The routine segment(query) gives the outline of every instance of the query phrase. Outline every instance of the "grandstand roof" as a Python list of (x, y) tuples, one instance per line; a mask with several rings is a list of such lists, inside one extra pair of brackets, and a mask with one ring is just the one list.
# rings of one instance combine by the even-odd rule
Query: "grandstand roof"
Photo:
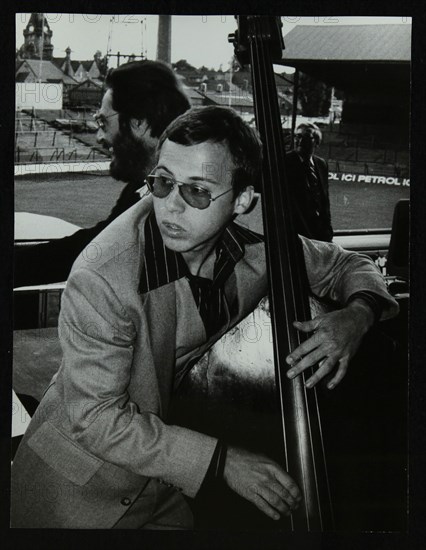
[(409, 94), (410, 72), (411, 24), (358, 25), (303, 25), (297, 26), (284, 36), (285, 49), (280, 64), (291, 66), (328, 84), (349, 93), (364, 93), (374, 91), (383, 95), (383, 90), (395, 96), (403, 94), (405, 98)]
[(410, 62), (411, 56), (411, 24), (356, 25), (298, 25), (284, 36), (285, 47), (283, 60), (287, 61), (318, 60), (325, 61), (382, 62), (405, 63)]

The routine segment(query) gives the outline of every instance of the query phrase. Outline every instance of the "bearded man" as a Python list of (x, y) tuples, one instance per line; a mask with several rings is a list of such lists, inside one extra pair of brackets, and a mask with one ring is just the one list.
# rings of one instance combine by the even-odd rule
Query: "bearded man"
[(110, 173), (115, 179), (127, 183), (108, 217), (94, 226), (80, 230), (70, 236), (47, 243), (31, 246), (17, 247), (15, 253), (15, 287), (59, 282), (67, 279), (74, 261), (83, 249), (109, 224), (141, 198), (136, 191), (143, 186), (146, 177), (154, 166), (154, 154), (159, 137), (171, 121), (188, 109), (190, 105), (173, 72), (168, 66), (160, 62), (144, 60), (124, 64), (117, 68), (109, 71), (106, 80), (107, 89), (102, 101), (101, 107), (95, 117), (99, 126), (97, 140), (110, 150), (112, 157)]

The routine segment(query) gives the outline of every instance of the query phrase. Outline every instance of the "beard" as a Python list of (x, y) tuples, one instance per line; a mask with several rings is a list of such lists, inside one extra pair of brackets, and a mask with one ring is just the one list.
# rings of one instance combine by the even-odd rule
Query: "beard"
[(137, 140), (127, 128), (119, 131), (112, 144), (114, 156), (110, 164), (110, 173), (113, 178), (117, 180), (142, 186), (146, 177), (154, 163), (155, 149), (147, 146), (145, 142)]

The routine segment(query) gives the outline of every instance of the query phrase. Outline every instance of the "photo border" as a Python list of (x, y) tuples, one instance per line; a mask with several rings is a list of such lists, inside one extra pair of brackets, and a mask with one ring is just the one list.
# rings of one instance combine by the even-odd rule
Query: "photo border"
[(425, 90), (426, 17), (423, 5), (417, 1), (400, 2), (363, 0), (354, 7), (350, 2), (327, 1), (301, 4), (295, 1), (281, 2), (265, 0), (248, 2), (216, 1), (203, 5), (189, 0), (182, 3), (150, 0), (137, 5), (133, 2), (86, 2), (73, 0), (67, 3), (68, 11), (75, 13), (170, 13), (177, 15), (201, 14), (264, 13), (282, 15), (286, 13), (305, 16), (337, 14), (342, 15), (384, 16), (406, 15), (412, 17), (413, 46), (412, 52), (411, 157), (411, 290), (410, 331), (410, 359), (409, 458), (410, 462), (409, 495), (409, 533), (328, 533), (311, 535), (243, 532), (239, 533), (216, 532), (212, 533), (150, 533), (89, 531), (21, 530), (8, 528), (8, 508), (3, 501), (8, 492), (10, 429), (11, 400), (12, 336), (13, 180), (13, 140), (14, 110), (9, 107), (14, 104), (15, 13), (42, 10), (47, 13), (63, 13), (59, 2), (8, 2), (3, 5), (3, 17), (0, 36), (4, 61), (0, 95), (2, 99), (0, 135), (1, 183), (0, 229), (1, 256), (6, 269), (2, 269), (0, 328), (0, 386), (1, 488), (2, 502), (0, 519), (2, 528), (8, 536), (3, 539), (14, 548), (33, 547), (74, 547), (78, 544), (84, 547), (107, 542), (114, 544), (143, 544), (144, 548), (156, 547), (173, 548), (259, 548), (266, 549), (308, 548), (383, 549), (424, 548), (424, 519), (426, 515), (426, 446), (425, 441), (426, 425), (425, 312), (425, 277), (426, 195), (422, 165), (425, 158), (426, 129)]

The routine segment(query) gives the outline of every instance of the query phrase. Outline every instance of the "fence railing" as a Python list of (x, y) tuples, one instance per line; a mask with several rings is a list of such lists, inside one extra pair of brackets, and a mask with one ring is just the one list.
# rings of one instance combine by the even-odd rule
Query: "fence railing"
[(20, 146), (16, 146), (15, 151), (15, 164), (41, 163), (45, 164), (62, 162), (65, 163), (72, 162), (99, 161), (108, 161), (109, 157), (103, 152), (96, 147), (79, 149), (75, 147), (71, 149), (64, 147), (40, 147), (34, 148), (30, 151), (25, 148), (21, 148)]

